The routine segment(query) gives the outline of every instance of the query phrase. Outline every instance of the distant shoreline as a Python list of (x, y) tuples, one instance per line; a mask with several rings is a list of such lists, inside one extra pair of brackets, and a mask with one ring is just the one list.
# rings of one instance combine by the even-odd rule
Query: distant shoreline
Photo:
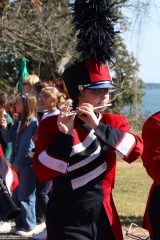
[(144, 83), (144, 88), (149, 89), (158, 89), (156, 88), (160, 89), (160, 83)]

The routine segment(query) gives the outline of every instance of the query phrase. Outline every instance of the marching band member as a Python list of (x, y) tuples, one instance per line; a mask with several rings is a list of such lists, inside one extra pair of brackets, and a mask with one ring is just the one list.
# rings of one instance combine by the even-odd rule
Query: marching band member
[(159, 226), (160, 216), (160, 209), (159, 205), (160, 193), (160, 136), (160, 112), (157, 112), (151, 116), (147, 119), (143, 126), (142, 132), (142, 136), (144, 144), (144, 151), (142, 157), (143, 164), (148, 174), (151, 178), (153, 181), (150, 191), (146, 208), (143, 220), (143, 227), (149, 231), (152, 240), (160, 240), (160, 230)]
[(116, 154), (129, 163), (140, 157), (142, 153), (143, 147), (141, 138), (130, 132), (128, 121), (126, 117), (110, 113), (104, 113), (106, 106), (109, 102), (109, 91), (113, 86), (108, 64), (113, 54), (112, 48), (114, 36), (114, 32), (113, 23), (116, 19), (113, 8), (114, 7), (113, 1), (96, 0), (94, 1), (80, 1), (76, 0), (73, 6), (74, 23), (77, 30), (79, 30), (77, 48), (81, 53), (80, 60), (64, 71), (63, 77), (69, 96), (73, 101), (73, 112), (70, 106), (66, 106), (58, 116), (54, 116), (40, 122), (38, 132), (36, 149), (33, 161), (33, 166), (37, 176), (42, 181), (46, 181), (53, 180), (53, 193), (48, 203), (47, 218), (47, 231), (49, 240), (92, 240), (100, 240), (104, 239), (109, 240), (122, 240), (123, 238), (120, 223), (112, 197), (112, 190), (114, 186), (116, 167)]

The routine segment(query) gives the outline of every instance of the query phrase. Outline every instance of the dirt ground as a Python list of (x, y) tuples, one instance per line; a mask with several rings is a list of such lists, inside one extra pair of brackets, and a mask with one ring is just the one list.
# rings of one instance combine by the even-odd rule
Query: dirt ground
[(14, 235), (6, 234), (1, 234), (0, 232), (0, 240), (32, 240), (32, 238), (26, 238)]
[[(136, 227), (132, 227), (134, 228), (127, 229), (127, 231), (123, 230), (124, 238), (124, 240), (133, 240), (131, 239), (140, 240), (148, 240), (148, 232), (143, 229)], [(26, 238), (14, 235), (7, 234), (3, 234), (3, 236), (0, 232), (0, 240), (33, 240), (33, 238)]]
[(141, 228), (137, 227), (134, 228), (134, 227), (130, 229), (128, 229), (123, 231), (124, 239), (125, 240), (129, 240), (133, 239), (137, 240), (135, 239), (140, 240), (149, 240), (149, 236), (148, 231), (145, 230)]

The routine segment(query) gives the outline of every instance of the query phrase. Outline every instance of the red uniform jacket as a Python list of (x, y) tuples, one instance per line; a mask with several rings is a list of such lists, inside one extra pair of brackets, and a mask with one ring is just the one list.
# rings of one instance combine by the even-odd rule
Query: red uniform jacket
[[(103, 173), (102, 190), (103, 188), (103, 203), (115, 236), (115, 240), (122, 240), (123, 238), (119, 219), (112, 197), (112, 190), (114, 186), (116, 166), (116, 153), (122, 157), (126, 161), (130, 163), (132, 162), (141, 156), (143, 150), (143, 146), (141, 138), (130, 133), (128, 121), (124, 116), (112, 114), (102, 114), (101, 117), (100, 123), (95, 132), (93, 129), (87, 133), (83, 127), (78, 124), (75, 119), (75, 124), (72, 137), (60, 133), (57, 127), (57, 118), (56, 116), (45, 119), (40, 124), (38, 130), (38, 140), (35, 154), (33, 160), (33, 167), (38, 178), (42, 181), (48, 181), (55, 178), (60, 175), (66, 174), (71, 173), (72, 188), (75, 190), (93, 180), (91, 179), (87, 179), (81, 181), (81, 173), (79, 169), (87, 167), (85, 165), (87, 161), (91, 164), (90, 158), (88, 158), (72, 165), (69, 161), (70, 157), (75, 162), (74, 155), (78, 156), (78, 151), (84, 151), (83, 147), (89, 147), (89, 142), (93, 143), (93, 139), (98, 140), (100, 144), (95, 152), (98, 156), (98, 151), (99, 147), (103, 148), (107, 146), (108, 148), (105, 155), (105, 163), (99, 162), (99, 165), (95, 167), (97, 169), (92, 169), (92, 173), (90, 177), (95, 175), (95, 179), (99, 174)], [(74, 171), (79, 171), (80, 177), (75, 177)], [(97, 156), (96, 163), (100, 160)], [(89, 170), (83, 169), (83, 173)], [(88, 173), (84, 176), (88, 176)]]
[(158, 184), (159, 186), (160, 184), (160, 112), (157, 112), (147, 119), (143, 126), (142, 132), (142, 136), (144, 143), (144, 151), (142, 156), (143, 164), (149, 176), (153, 179), (153, 183), (151, 187), (149, 195), (145, 212), (143, 220), (142, 226), (149, 231), (150, 235), (154, 234), (153, 233), (153, 230), (150, 222), (148, 210), (150, 199), (152, 192)]
[(18, 178), (16, 173), (11, 167), (6, 159), (5, 160), (4, 154), (2, 150), (1, 144), (0, 146), (0, 174), (3, 179), (4, 180), (9, 192), (11, 192), (18, 187), (19, 183)]

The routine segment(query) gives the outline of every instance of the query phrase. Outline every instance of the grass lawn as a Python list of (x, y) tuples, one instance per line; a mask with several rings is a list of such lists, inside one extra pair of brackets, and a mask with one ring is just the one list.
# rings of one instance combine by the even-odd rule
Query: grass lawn
[(142, 218), (145, 208), (148, 195), (149, 191), (152, 181), (148, 176), (143, 166), (141, 161), (139, 160), (131, 164), (125, 163), (126, 162), (120, 160), (117, 164), (117, 172), (115, 186), (113, 193), (114, 199), (117, 209), (119, 215), (122, 223), (123, 228), (128, 228), (131, 222), (132, 223), (133, 222), (140, 226)]

